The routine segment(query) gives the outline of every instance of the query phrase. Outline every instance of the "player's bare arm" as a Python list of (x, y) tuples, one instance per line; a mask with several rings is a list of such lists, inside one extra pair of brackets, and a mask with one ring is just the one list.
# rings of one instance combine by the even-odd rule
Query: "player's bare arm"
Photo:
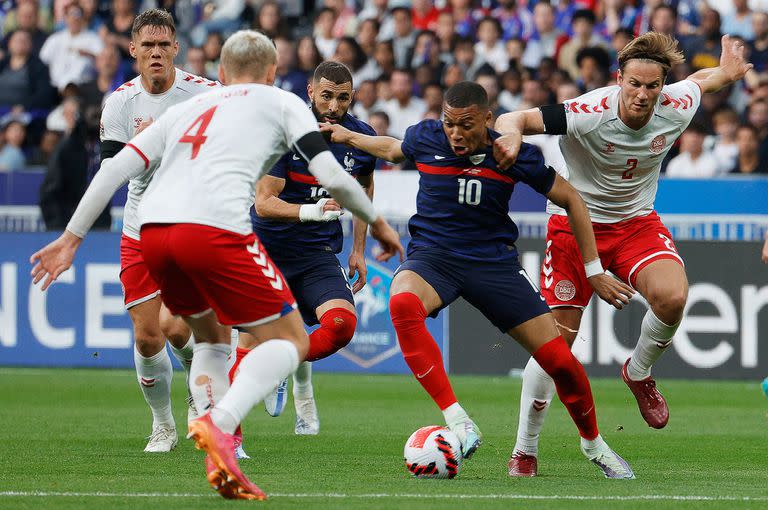
[(746, 48), (742, 41), (737, 40), (733, 40), (727, 35), (723, 35), (721, 42), (722, 50), (720, 60), (720, 65), (717, 67), (700, 70), (686, 78), (699, 85), (703, 93), (710, 93), (715, 92), (726, 86), (743, 78), (748, 71), (754, 67), (751, 63), (747, 62), (745, 55)]
[(342, 214), (341, 206), (333, 199), (324, 198), (313, 204), (293, 204), (280, 199), (279, 195), (285, 187), (285, 179), (277, 177), (266, 175), (257, 183), (255, 210), (260, 217), (286, 222), (325, 221), (334, 221)]
[(402, 141), (392, 137), (384, 136), (374, 136), (366, 135), (349, 130), (337, 124), (320, 123), (320, 131), (323, 133), (330, 133), (331, 138), (331, 142), (345, 144), (364, 151), (378, 158), (395, 163), (403, 162), (406, 158), (401, 149)]
[(763, 246), (762, 253), (762, 260), (763, 262), (768, 264), (768, 233), (767, 231), (765, 238), (765, 242)]
[(497, 118), (494, 129), (503, 135), (494, 141), (493, 154), (500, 168), (507, 169), (516, 161), (524, 135), (530, 135), (541, 134), (545, 132), (545, 127), (540, 109), (535, 108), (524, 111), (506, 113)]
[(591, 221), (586, 205), (576, 190), (564, 179), (558, 174), (547, 198), (567, 211), (569, 222), (583, 259), (589, 283), (594, 289), (600, 298), (618, 309), (622, 309), (629, 301), (634, 292), (632, 288), (620, 281), (606, 274), (601, 266)]
[[(351, 280), (357, 273), (357, 278), (354, 282), (352, 288), (353, 295), (358, 292), (365, 286), (367, 279), (367, 268), (365, 260), (365, 249), (368, 225), (357, 217), (353, 217), (353, 244), (351, 253), (348, 262), (349, 271), (348, 275)], [(357, 179), (371, 201), (373, 201), (374, 191), (374, 184), (373, 173), (366, 175), (359, 175)]]

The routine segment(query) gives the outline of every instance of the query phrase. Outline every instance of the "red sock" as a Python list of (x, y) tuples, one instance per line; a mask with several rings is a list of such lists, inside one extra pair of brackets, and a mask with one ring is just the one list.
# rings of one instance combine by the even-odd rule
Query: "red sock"
[(357, 319), (354, 313), (344, 308), (332, 308), (324, 313), (320, 318), (320, 327), (314, 331), (309, 335), (310, 343), (309, 351), (306, 357), (306, 361), (314, 361), (328, 357), (347, 345), (351, 340), (355, 331)]
[[(230, 383), (232, 383), (238, 370), (239, 365), (244, 357), (250, 352), (250, 349), (245, 348), (237, 347), (235, 353), (236, 358), (234, 363), (230, 370), (228, 375)], [(242, 430), (239, 424), (234, 435), (242, 437)]]
[(558, 396), (567, 409), (578, 429), (581, 436), (588, 440), (595, 439), (599, 433), (597, 423), (593, 397), (588, 379), (581, 363), (575, 358), (563, 337), (559, 336), (545, 344), (533, 353), (533, 357), (547, 374), (551, 376), (554, 380)]
[(443, 360), (439, 347), (428, 331), (425, 324), (427, 313), (421, 301), (415, 294), (406, 292), (392, 296), (389, 303), (391, 316), (402, 353), (407, 364), (419, 382), (432, 398), (442, 411), (457, 401), (444, 368)]

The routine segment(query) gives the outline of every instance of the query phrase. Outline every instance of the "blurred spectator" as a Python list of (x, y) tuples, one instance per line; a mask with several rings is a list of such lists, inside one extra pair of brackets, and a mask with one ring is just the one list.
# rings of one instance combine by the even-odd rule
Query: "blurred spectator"
[(768, 71), (768, 14), (764, 12), (755, 12), (752, 17), (752, 23), (754, 34), (754, 40), (750, 42), (750, 61), (754, 64), (756, 72), (761, 73)]
[(381, 41), (376, 44), (376, 49), (374, 53), (374, 58), (379, 76), (383, 75), (388, 77), (395, 70), (395, 59), (392, 41)]
[(357, 20), (356, 12), (349, 6), (345, 0), (324, 0), (324, 5), (333, 10), (335, 22), (333, 28), (333, 37), (338, 38), (348, 36), (352, 37), (355, 35), (358, 21)]
[(363, 51), (367, 57), (372, 58), (374, 54), (380, 25), (376, 19), (370, 18), (361, 22), (357, 35), (357, 41)]
[(361, 11), (359, 18), (363, 20), (370, 19), (376, 20), (379, 24), (378, 36), (379, 40), (388, 40), (394, 37), (394, 23), (388, 7), (388, 0), (373, 0), (369, 6)]
[(281, 6), (274, 0), (266, 0), (260, 5), (253, 22), (253, 28), (262, 32), (272, 39), (289, 36), (290, 31), (285, 20), (282, 15)]
[(382, 76), (376, 80), (376, 94), (379, 102), (382, 106), (383, 110), (385, 107), (385, 103), (392, 99), (392, 90), (390, 81), (389, 76)]
[(391, 80), (391, 85), (393, 98), (386, 103), (385, 108), (385, 112), (389, 115), (390, 121), (390, 130), (393, 136), (402, 139), (407, 128), (419, 122), (426, 110), (426, 106), (422, 99), (412, 96), (413, 84), (412, 74), (406, 70), (396, 70), (392, 73)]
[(437, 22), (439, 15), (439, 11), (434, 5), (433, 0), (412, 0), (412, 20), (414, 28), (421, 31), (426, 30), (434, 31), (437, 27)]
[(502, 75), (502, 89), (499, 95), (499, 103), (500, 107), (508, 111), (517, 111), (522, 101), (522, 97), (521, 93), (522, 87), (522, 80), (521, 73), (516, 69), (510, 69)]
[(218, 80), (218, 69), (220, 61), (221, 51), (224, 41), (222, 34), (218, 32), (210, 32), (207, 37), (203, 46), (203, 50), (205, 55), (206, 63), (205, 67), (206, 71), (205, 77), (212, 80)]
[(365, 80), (374, 79), (378, 77), (379, 73), (375, 60), (369, 60), (358, 43), (353, 37), (346, 36), (339, 39), (333, 59), (346, 65), (352, 73), (353, 77), (353, 83), (359, 83)]
[(25, 124), (13, 118), (2, 127), (4, 134), (5, 144), (0, 151), (0, 171), (22, 170), (26, 165), (26, 158), (22, 148), (25, 140), (26, 132)]
[(717, 171), (719, 174), (729, 172), (735, 164), (738, 153), (738, 146), (736, 142), (736, 134), (739, 124), (739, 119), (737, 114), (732, 108), (722, 108), (714, 113), (712, 120), (713, 128), (715, 134), (707, 137), (705, 141), (705, 149), (712, 151), (717, 163)]
[(439, 51), (441, 61), (447, 63), (451, 63), (452, 59), (451, 53), (456, 39), (458, 37), (455, 31), (453, 14), (449, 11), (443, 11), (438, 15), (437, 26), (435, 32), (438, 39)]
[(574, 82), (566, 82), (561, 84), (557, 87), (556, 94), (556, 104), (564, 103), (569, 100), (577, 97), (581, 94), (579, 89)]
[(666, 168), (666, 176), (671, 177), (696, 178), (706, 178), (711, 177), (717, 174), (718, 168), (717, 161), (713, 153), (704, 150), (704, 142), (706, 134), (705, 128), (700, 124), (693, 122), (688, 127), (682, 134), (680, 138), (680, 151), (678, 155), (670, 160)]
[(86, 29), (82, 10), (77, 3), (71, 3), (65, 10), (66, 29), (52, 34), (45, 42), (40, 53), (40, 59), (49, 66), (51, 82), (60, 92), (69, 83), (80, 84), (90, 79), (93, 73), (93, 59), (103, 48), (103, 42), (95, 32)]
[(439, 43), (436, 34), (432, 31), (426, 30), (419, 33), (416, 37), (413, 53), (410, 64), (410, 68), (417, 68), (420, 66), (428, 66), (433, 74), (433, 79), (437, 77), (442, 73), (443, 63), (440, 58), (439, 47)]
[(203, 45), (210, 32), (216, 32), (224, 34), (228, 36), (239, 29), (241, 24), (240, 18), (245, 6), (245, 0), (213, 0), (204, 4), (203, 9), (203, 20), (194, 27), (190, 34), (192, 43), (197, 46)]
[(593, 12), (589, 10), (583, 9), (576, 11), (573, 15), (572, 27), (573, 29), (573, 36), (565, 43), (559, 49), (557, 61), (559, 67), (567, 71), (570, 75), (572, 79), (576, 80), (579, 75), (579, 70), (576, 57), (578, 52), (583, 48), (590, 47), (605, 47), (605, 41), (594, 30), (596, 18)]
[(555, 56), (558, 40), (564, 34), (555, 27), (555, 14), (554, 7), (548, 3), (544, 2), (539, 2), (534, 6), (533, 17), (535, 30), (532, 36), (527, 40), (525, 51), (522, 58), (522, 65), (529, 68), (537, 68), (542, 58)]
[(32, 41), (30, 35), (26, 30), (21, 29), (15, 31), (10, 38), (8, 46), (8, 55), (0, 61), (0, 107), (7, 107), (20, 106), (27, 111), (35, 109), (47, 109), (52, 107), (55, 93), (50, 84), (48, 69), (32, 52)]
[(74, 100), (78, 108), (80, 104), (80, 91), (79, 86), (71, 83), (66, 86), (61, 92), (62, 102), (49, 113), (46, 119), (46, 129), (62, 133), (66, 132), (68, 128), (68, 119), (65, 113), (67, 110), (67, 105), (70, 104), (69, 100)]
[(274, 85), (284, 90), (294, 93), (306, 101), (308, 100), (307, 93), (307, 74), (295, 68), (296, 60), (296, 48), (293, 42), (283, 37), (279, 37), (274, 40), (277, 51), (277, 70)]
[(423, 92), (423, 99), (427, 110), (441, 110), (443, 103), (443, 89), (439, 83), (430, 83), (425, 86)]
[(476, 31), (476, 22), (486, 16), (487, 12), (480, 9), (474, 9), (474, 0), (449, 0), (455, 23), (455, 29), (458, 34), (463, 37), (473, 37)]
[(721, 51), (721, 43), (720, 16), (718, 12), (713, 9), (706, 8), (702, 15), (702, 21), (697, 34), (687, 37), (683, 41), (682, 48), (687, 60), (694, 70), (719, 66), (719, 59)]
[(490, 66), (486, 65), (480, 68), (475, 78), (475, 82), (482, 86), (488, 96), (489, 108), (493, 115), (493, 116), (488, 127), (492, 128), (496, 118), (507, 111), (500, 106), (498, 100), (500, 89), (499, 80), (497, 75)]
[(105, 22), (98, 13), (98, 0), (78, 0), (79, 5), (82, 9), (85, 26), (88, 30), (98, 33)]
[(514, 38), (524, 39), (530, 36), (533, 28), (532, 14), (524, 6), (518, 6), (517, 0), (499, 0), (499, 7), (492, 11), (491, 16), (500, 22), (502, 30), (502, 37), (505, 41)]
[(352, 114), (364, 122), (367, 122), (372, 112), (382, 107), (382, 105), (377, 104), (376, 87), (375, 81), (371, 80), (367, 80), (357, 83), (356, 81), (354, 84), (356, 88), (354, 98), (355, 102), (351, 110)]
[(395, 58), (395, 66), (399, 68), (404, 68), (408, 67), (415, 44), (416, 35), (413, 29), (411, 14), (411, 10), (404, 7), (392, 8), (392, 13), (394, 24), (394, 36), (392, 40), (392, 44)]
[(132, 34), (132, 27), (135, 16), (135, 8), (133, 0), (112, 0), (111, 15), (101, 27), (99, 33), (105, 45), (113, 45), (119, 48), (121, 59), (128, 61), (131, 58), (129, 50)]
[(618, 54), (633, 38), (633, 34), (631, 30), (622, 28), (616, 31), (611, 38), (611, 43), (609, 51), (611, 56), (611, 72), (615, 74), (618, 70), (618, 63), (617, 58)]
[(50, 159), (46, 175), (40, 189), (40, 208), (47, 230), (61, 230), (65, 228), (86, 188), (87, 184), (88, 152), (86, 148), (86, 132), (85, 121), (79, 117), (79, 104), (76, 98), (67, 98), (63, 104), (66, 127), (64, 135), (57, 145)]
[(321, 54), (323, 59), (330, 59), (333, 55), (335, 51), (337, 40), (333, 35), (333, 31), (335, 20), (335, 14), (333, 10), (327, 7), (322, 9), (316, 14), (313, 33), (315, 43)]
[(455, 42), (453, 51), (454, 63), (458, 64), (462, 68), (463, 72), (467, 79), (472, 79), (479, 68), (485, 62), (475, 53), (475, 45), (472, 39), (467, 37), (458, 37)]
[(441, 82), (445, 89), (449, 88), (459, 82), (466, 80), (466, 76), (462, 66), (458, 64), (452, 64), (447, 66), (444, 70)]
[(296, 63), (297, 70), (305, 74), (308, 81), (317, 66), (321, 63), (323, 59), (317, 46), (314, 39), (310, 36), (305, 36), (298, 41)]
[(7, 51), (10, 39), (17, 30), (24, 30), (28, 32), (31, 38), (31, 55), (38, 55), (49, 34), (40, 29), (40, 20), (38, 4), (35, 0), (24, 0), (19, 2), (16, 11), (15, 27), (5, 32), (5, 36), (0, 44), (2, 51)]
[(370, 114), (368, 122), (369, 124), (375, 131), (377, 136), (391, 136), (389, 130), (389, 116), (385, 112), (381, 111), (375, 111)]
[(764, 99), (756, 99), (750, 104), (747, 111), (747, 122), (754, 127), (757, 133), (758, 137), (759, 150), (761, 159), (768, 160), (768, 100)]
[(27, 161), (27, 164), (33, 166), (47, 166), (51, 155), (55, 149), (56, 146), (61, 138), (61, 134), (57, 132), (46, 130), (42, 135), (39, 146), (33, 149), (30, 156)]
[(748, 4), (748, 0), (732, 0), (734, 10), (723, 17), (722, 24), (722, 32), (731, 35), (738, 35), (747, 40), (753, 40), (755, 36), (752, 25), (752, 19), (753, 13)]
[(603, 0), (605, 30), (607, 34), (612, 34), (621, 28), (626, 28), (632, 30), (633, 34), (641, 34), (639, 24), (641, 17), (640, 9), (635, 7), (633, 2), (629, 0)]
[(749, 124), (744, 124), (738, 127), (736, 138), (739, 150), (736, 162), (730, 173), (743, 174), (768, 173), (768, 161), (760, 157), (759, 148), (759, 137), (757, 129), (753, 126)]
[(85, 83), (80, 86), (80, 96), (82, 99), (84, 109), (95, 108), (99, 113), (104, 101), (108, 95), (129, 79), (120, 68), (120, 54), (116, 46), (112, 45), (108, 45), (96, 56), (96, 67), (97, 75), (95, 79)]
[(528, 78), (523, 81), (522, 90), (522, 100), (518, 110), (523, 110), (540, 106), (550, 103), (550, 93), (546, 87), (540, 82), (534, 79)]
[(581, 49), (577, 54), (576, 58), (578, 69), (577, 85), (585, 92), (606, 86), (609, 79), (611, 61), (610, 56), (607, 51), (600, 47), (589, 47)]
[(504, 43), (501, 38), (501, 26), (498, 20), (488, 16), (479, 22), (477, 30), (478, 41), (474, 47), (478, 59), (488, 64), (498, 73), (504, 73), (509, 67), (509, 57)]
[(665, 4), (660, 4), (653, 8), (650, 20), (650, 30), (664, 34), (674, 38), (676, 34), (677, 17), (677, 13), (675, 9), (669, 5)]
[[(186, 63), (182, 66), (185, 71), (198, 76), (205, 76), (206, 74), (205, 66), (206, 62), (204, 50), (200, 47), (189, 47), (186, 53)], [(280, 61), (280, 45), (279, 40), (275, 40), (278, 51), (278, 75), (277, 79), (279, 79)], [(276, 80), (275, 84), (280, 87)]]

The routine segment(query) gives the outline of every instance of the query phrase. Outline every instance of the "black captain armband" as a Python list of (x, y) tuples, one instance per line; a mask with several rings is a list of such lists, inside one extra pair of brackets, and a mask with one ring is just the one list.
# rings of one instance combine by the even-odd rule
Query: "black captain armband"
[(565, 105), (561, 103), (562, 104), (546, 105), (540, 107), (545, 128), (544, 133), (552, 135), (562, 135), (567, 134), (567, 125), (565, 109)]
[(303, 136), (297, 141), (295, 142), (293, 147), (296, 153), (299, 155), (308, 163), (316, 156), (321, 153), (330, 150), (322, 134), (317, 131), (311, 131)]
[(111, 158), (117, 155), (122, 149), (126, 144), (122, 142), (119, 142), (111, 140), (105, 140), (100, 143), (100, 162), (102, 162), (106, 159)]

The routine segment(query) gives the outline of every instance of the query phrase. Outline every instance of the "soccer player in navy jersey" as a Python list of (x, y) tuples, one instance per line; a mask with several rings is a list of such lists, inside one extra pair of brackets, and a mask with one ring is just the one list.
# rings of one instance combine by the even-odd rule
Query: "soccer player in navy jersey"
[[(336, 256), (342, 249), (343, 233), (339, 218), (342, 212), (339, 205), (309, 172), (307, 162), (299, 153), (291, 152), (284, 156), (258, 184), (256, 206), (251, 212), (253, 228), (286, 278), (295, 296), (305, 324), (309, 326), (321, 325), (310, 334), (310, 352), (295, 374), (293, 391), (296, 414), (295, 434), (314, 435), (320, 431), (311, 378), (311, 362), (331, 355), (348, 344), (354, 335), (357, 318), (352, 294), (364, 288), (367, 272), (364, 254), (368, 226), (357, 218), (353, 218), (353, 248), (348, 262), (349, 278), (358, 277), (351, 286)], [(372, 127), (347, 113), (353, 97), (353, 80), (350, 70), (340, 62), (325, 61), (318, 66), (308, 87), (312, 110), (318, 121), (341, 125), (350, 130), (368, 135), (376, 135)], [(377, 162), (374, 156), (342, 144), (331, 144), (329, 148), (345, 170), (356, 178), (372, 200), (373, 196), (373, 172)], [(279, 415), (285, 404), (285, 384), (276, 393), (276, 397), (265, 403), (269, 414)], [(248, 353), (248, 349), (238, 346), (236, 361), (229, 374), (234, 375), (240, 360)]]
[[(444, 121), (425, 120), (409, 128), (402, 141), (390, 137), (362, 135), (335, 124), (321, 124), (321, 132), (331, 132), (334, 143), (344, 143), (389, 161), (414, 160), (421, 175), (416, 214), (410, 221), (411, 239), (406, 260), (398, 269), (391, 285), (390, 313), (406, 363), (443, 413), (448, 427), (459, 436), (464, 457), (468, 459), (481, 444), (481, 432), (458, 402), (446, 374), (440, 350), (424, 324), (427, 316), (434, 316), (461, 295), (498, 327), (525, 347), (555, 381), (558, 394), (579, 430), (582, 452), (610, 478), (634, 478), (631, 467), (609, 447), (599, 434), (590, 384), (583, 369), (560, 334), (548, 306), (519, 263), (515, 242), (519, 232), (508, 214), (508, 204), (516, 181), (524, 182), (565, 209), (585, 261), (597, 258), (596, 244), (586, 206), (574, 188), (545, 164), (540, 150), (526, 143), (514, 165), (503, 171), (493, 158), (493, 144), (499, 134), (485, 127), (492, 116), (484, 89), (473, 82), (460, 82), (446, 91), (443, 107)], [(627, 303), (633, 289), (602, 273), (588, 279), (599, 296), (618, 308)]]

